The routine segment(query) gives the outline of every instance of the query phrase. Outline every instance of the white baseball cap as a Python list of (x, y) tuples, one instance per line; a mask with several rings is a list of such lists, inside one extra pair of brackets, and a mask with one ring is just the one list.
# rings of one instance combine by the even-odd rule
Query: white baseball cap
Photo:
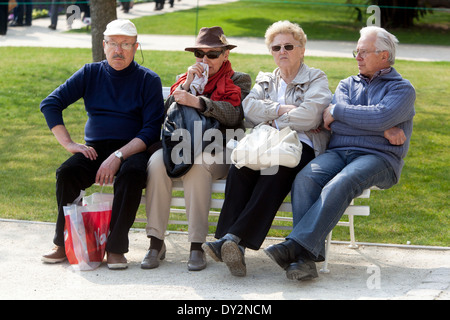
[(122, 19), (118, 19), (113, 21), (108, 24), (104, 33), (102, 33), (106, 36), (117, 35), (134, 36), (137, 36), (137, 30), (135, 26), (131, 21)]

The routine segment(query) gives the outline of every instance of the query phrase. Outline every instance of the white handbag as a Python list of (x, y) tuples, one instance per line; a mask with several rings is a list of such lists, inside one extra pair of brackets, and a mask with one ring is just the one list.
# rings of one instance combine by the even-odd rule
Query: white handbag
[(231, 162), (238, 168), (247, 167), (253, 170), (261, 170), (276, 166), (284, 166), (292, 168), (298, 165), (300, 161), (302, 153), (302, 145), (298, 137), (297, 132), (287, 127), (280, 130), (266, 124), (261, 124), (257, 126), (248, 134), (238, 142), (231, 154)]

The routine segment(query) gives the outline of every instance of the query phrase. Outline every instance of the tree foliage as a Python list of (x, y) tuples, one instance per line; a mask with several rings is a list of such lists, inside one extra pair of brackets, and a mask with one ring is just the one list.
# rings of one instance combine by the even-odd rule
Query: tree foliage
[(419, 0), (372, 0), (373, 4), (378, 5), (381, 11), (381, 26), (384, 28), (408, 28), (414, 26), (414, 19), (419, 19), (424, 16), (428, 11), (420, 6)]

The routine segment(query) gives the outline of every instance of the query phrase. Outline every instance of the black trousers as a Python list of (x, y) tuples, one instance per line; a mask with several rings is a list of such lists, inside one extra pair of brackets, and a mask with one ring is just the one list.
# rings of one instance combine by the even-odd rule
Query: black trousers
[[(124, 161), (116, 175), (114, 186), (114, 198), (112, 206), (112, 214), (110, 228), (110, 234), (107, 241), (106, 251), (113, 253), (127, 253), (129, 244), (128, 233), (134, 221), (141, 200), (142, 192), (146, 184), (146, 172), (149, 155), (146, 151), (131, 156)], [(95, 177), (98, 170), (103, 161), (113, 153), (129, 141), (114, 141), (103, 141), (88, 144), (96, 150), (98, 154), (98, 158), (93, 161), (86, 158), (83, 154), (79, 153), (72, 156), (59, 167), (56, 172), (56, 195), (58, 207), (58, 214), (54, 242), (57, 246), (64, 246), (64, 230), (65, 220), (63, 207), (72, 202), (79, 196), (81, 191), (91, 186), (95, 181)]]
[(254, 250), (258, 250), (263, 242), (270, 228), (278, 209), (290, 191), (293, 182), (298, 172), (315, 157), (313, 148), (303, 143), (303, 150), (301, 160), (298, 166), (294, 168), (289, 168), (280, 166), (276, 174), (270, 175), (261, 174), (261, 171), (255, 171), (245, 167), (239, 169), (234, 166), (231, 167), (227, 178), (224, 203), (220, 214), (215, 236), (218, 239), (229, 233), (233, 234), (241, 238), (240, 244), (246, 247)]
[[(7, 31), (8, 19), (8, 3), (4, 4), (1, 4), (0, 7), (0, 35), (6, 35)], [(3, 1), (1, 2), (5, 2), (7, 1)]]
[[(30, 26), (32, 23), (32, 11), (33, 7), (32, 0), (23, 0), (19, 1), (16, 1), (21, 3), (16, 7), (17, 11), (15, 11), (16, 15), (16, 18), (15, 16), (16, 21), (19, 25), (23, 25), (24, 24)], [(25, 18), (25, 24), (24, 21), (24, 16)]]

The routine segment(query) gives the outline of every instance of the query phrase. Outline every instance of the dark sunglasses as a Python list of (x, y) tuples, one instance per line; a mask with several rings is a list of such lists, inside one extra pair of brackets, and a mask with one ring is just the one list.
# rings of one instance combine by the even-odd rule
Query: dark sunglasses
[(280, 51), (283, 46), (284, 50), (288, 51), (292, 51), (294, 48), (295, 47), (302, 47), (298, 45), (287, 44), (285, 45), (276, 45), (271, 47), (272, 51), (276, 52)]
[(194, 53), (195, 57), (200, 58), (204, 58), (205, 54), (209, 59), (216, 59), (224, 52), (223, 50), (219, 51), (212, 51), (206, 52), (206, 53), (200, 50), (195, 50)]

